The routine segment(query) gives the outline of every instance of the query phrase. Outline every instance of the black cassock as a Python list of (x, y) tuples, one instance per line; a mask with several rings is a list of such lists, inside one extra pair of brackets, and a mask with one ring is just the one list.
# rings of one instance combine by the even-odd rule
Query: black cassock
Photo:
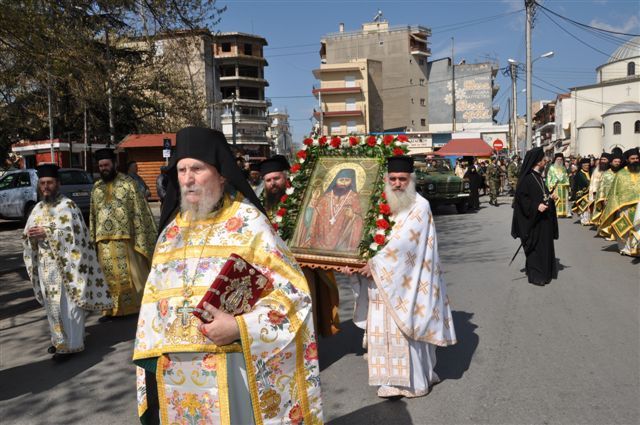
[(547, 283), (557, 275), (554, 245), (554, 239), (558, 239), (558, 225), (554, 202), (550, 199), (548, 203), (549, 207), (543, 214), (538, 211), (538, 207), (550, 194), (540, 174), (532, 170), (529, 174), (524, 177), (516, 192), (511, 232), (513, 237), (521, 239), (526, 257), (526, 273), (530, 283), (541, 284)]
[(469, 207), (472, 209), (479, 209), (480, 206), (479, 201), (479, 190), (482, 186), (482, 178), (478, 172), (467, 171), (463, 177), (469, 181), (470, 190), (469, 203)]

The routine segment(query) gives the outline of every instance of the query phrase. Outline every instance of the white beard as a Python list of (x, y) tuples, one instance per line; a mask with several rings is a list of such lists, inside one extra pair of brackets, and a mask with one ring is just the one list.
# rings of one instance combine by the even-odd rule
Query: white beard
[[(195, 221), (205, 219), (213, 210), (222, 198), (223, 194), (223, 189), (216, 187), (211, 187), (203, 188), (195, 185), (191, 187), (181, 187), (181, 212), (187, 221)], [(200, 195), (199, 201), (195, 203), (190, 202), (186, 200), (187, 191), (194, 191)]]
[(389, 183), (385, 182), (384, 192), (393, 215), (396, 215), (401, 212), (412, 207), (416, 199), (416, 190), (415, 175), (412, 174), (407, 188), (403, 191), (394, 191)]

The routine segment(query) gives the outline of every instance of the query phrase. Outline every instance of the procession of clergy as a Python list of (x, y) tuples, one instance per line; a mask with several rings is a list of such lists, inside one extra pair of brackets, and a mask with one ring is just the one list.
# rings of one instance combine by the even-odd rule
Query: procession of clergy
[[(38, 301), (45, 307), (51, 335), (49, 351), (56, 361), (65, 360), (84, 349), (84, 322), (88, 311), (102, 311), (100, 323), (139, 312), (133, 358), (137, 372), (138, 413), (142, 423), (319, 424), (323, 422), (316, 334), (331, 336), (339, 331), (337, 286), (333, 272), (300, 267), (269, 219), (287, 187), (289, 165), (284, 157), (272, 157), (254, 168), (249, 178), (238, 165), (222, 132), (189, 126), (176, 134), (177, 145), (167, 168), (168, 181), (158, 228), (146, 200), (133, 179), (117, 171), (114, 151), (103, 149), (94, 153), (101, 174), (92, 191), (88, 228), (74, 202), (59, 193), (58, 167), (50, 163), (38, 166), (40, 200), (27, 221), (23, 235), (25, 263)], [(364, 330), (370, 385), (377, 386), (380, 398), (423, 397), (439, 379), (435, 372), (435, 347), (457, 343), (441, 265), (434, 222), (429, 203), (416, 192), (412, 157), (399, 156), (387, 159), (384, 191), (394, 223), (388, 243), (360, 269), (344, 268), (342, 272), (350, 274), (357, 300), (353, 321)], [(192, 313), (232, 253), (240, 256), (269, 279), (271, 286), (252, 307), (235, 316), (204, 302), (203, 321)]]
[(573, 185), (570, 185), (569, 173), (565, 167), (562, 154), (556, 154), (554, 162), (547, 171), (546, 182), (549, 191), (556, 194), (555, 207), (558, 218), (572, 218), (572, 212), (579, 215), (581, 225), (592, 226), (599, 236), (617, 242), (619, 252), (624, 255), (636, 257), (640, 256), (640, 162), (639, 149), (635, 147), (624, 152), (619, 148), (614, 148), (611, 153), (603, 152), (597, 162), (596, 166), (592, 169), (589, 158), (584, 158), (579, 161), (579, 168), (573, 179)]

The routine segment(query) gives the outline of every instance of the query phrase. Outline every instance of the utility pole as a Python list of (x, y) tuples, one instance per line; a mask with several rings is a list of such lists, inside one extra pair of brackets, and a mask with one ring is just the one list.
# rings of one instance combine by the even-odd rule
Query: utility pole
[(517, 91), (516, 84), (517, 78), (518, 64), (514, 62), (510, 62), (510, 73), (512, 84), (512, 97), (511, 114), (511, 120), (513, 124), (512, 135), (512, 146), (509, 147), (510, 152), (518, 150), (517, 137)]
[(235, 118), (236, 110), (235, 112), (236, 105), (235, 100), (236, 102), (236, 94), (234, 93), (232, 97), (231, 113), (232, 119), (232, 143), (235, 148), (236, 144), (236, 122)]
[(455, 38), (451, 37), (452, 45), (452, 54), (451, 58), (452, 68), (452, 133), (456, 133), (456, 98), (455, 75), (455, 70), (454, 47), (454, 39)]
[(114, 122), (113, 105), (112, 92), (111, 69), (111, 62), (109, 40), (109, 31), (106, 25), (104, 28), (105, 34), (106, 51), (107, 65), (107, 86), (108, 106), (109, 128), (109, 141), (108, 146), (115, 146), (115, 131)]
[(524, 147), (525, 152), (532, 147), (532, 62), (531, 33), (533, 21), (533, 16), (535, 4), (535, 0), (525, 0), (526, 14), (526, 30), (525, 34), (526, 42), (526, 117), (526, 137)]
[(83, 119), (84, 129), (83, 127), (83, 132), (84, 154), (84, 167), (85, 171), (89, 171), (88, 170), (87, 162), (88, 158), (87, 152), (88, 148), (87, 143), (88, 145), (88, 138), (87, 117), (87, 111), (86, 102), (84, 104)]
[(50, 150), (50, 157), (52, 163), (57, 163), (54, 158), (55, 153), (54, 150), (53, 139), (54, 135), (53, 124), (52, 110), (51, 89), (50, 74), (51, 73), (47, 72), (47, 87), (48, 109), (49, 130)]
[(508, 125), (509, 131), (507, 148), (511, 156), (512, 155), (513, 137), (513, 126), (511, 114), (511, 99), (507, 97), (507, 108), (510, 114), (509, 117), (508, 121)]
[(319, 119), (320, 124), (319, 135), (322, 136), (324, 132), (323, 123), (323, 119), (324, 113), (322, 103), (322, 94), (321, 87), (322, 89), (321, 85), (318, 92), (319, 98), (319, 107), (320, 121)]

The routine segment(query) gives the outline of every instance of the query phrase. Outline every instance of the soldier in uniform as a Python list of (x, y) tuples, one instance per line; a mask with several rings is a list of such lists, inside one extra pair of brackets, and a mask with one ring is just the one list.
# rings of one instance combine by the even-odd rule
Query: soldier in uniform
[(486, 176), (487, 182), (489, 186), (489, 195), (490, 197), (489, 204), (496, 206), (498, 206), (497, 198), (500, 185), (500, 170), (496, 163), (497, 161), (495, 157), (493, 157), (487, 168)]
[(510, 163), (507, 168), (507, 175), (509, 183), (510, 188), (509, 193), (512, 197), (515, 193), (515, 189), (520, 172), (520, 159), (516, 154)]

